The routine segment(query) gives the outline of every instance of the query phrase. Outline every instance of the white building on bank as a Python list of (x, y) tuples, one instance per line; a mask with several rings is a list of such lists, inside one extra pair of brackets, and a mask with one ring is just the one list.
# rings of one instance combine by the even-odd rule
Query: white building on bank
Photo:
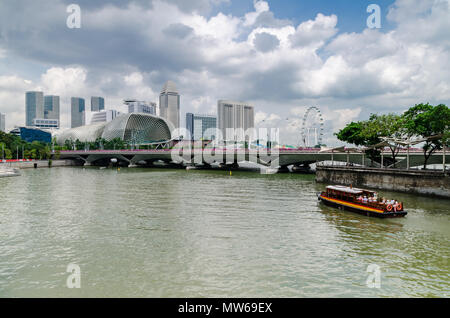
[(121, 114), (121, 113), (115, 110), (105, 110), (107, 111), (92, 112), (91, 115), (90, 124), (92, 124), (104, 122), (109, 122), (116, 118), (117, 116)]
[(160, 117), (165, 119), (172, 123), (175, 128), (180, 128), (180, 96), (178, 91), (174, 82), (168, 80), (163, 87), (160, 96), (159, 104), (160, 110)]

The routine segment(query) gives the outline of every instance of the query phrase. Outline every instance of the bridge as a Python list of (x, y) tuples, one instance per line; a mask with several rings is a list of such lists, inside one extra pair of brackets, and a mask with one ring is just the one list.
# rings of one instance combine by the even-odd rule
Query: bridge
[[(136, 150), (96, 150), (60, 151), (59, 158), (77, 160), (80, 164), (95, 165), (108, 165), (112, 159), (124, 165), (141, 165), (148, 166), (157, 161), (179, 165), (209, 165), (215, 163), (226, 165), (236, 165), (240, 162), (246, 161), (261, 164), (266, 166), (286, 168), (291, 165), (299, 167), (306, 167), (313, 163), (323, 162), (342, 163), (349, 165), (357, 165), (379, 167), (392, 167), (394, 162), (390, 151), (382, 151), (381, 162), (374, 162), (363, 152), (352, 149), (338, 151), (334, 150), (306, 149), (282, 149), (270, 150), (238, 149), (226, 150), (205, 148), (207, 149), (194, 149), (190, 151), (173, 149)], [(400, 151), (396, 157), (395, 168), (406, 168), (424, 165), (424, 155), (420, 149), (412, 149), (408, 151)], [(441, 151), (431, 155), (427, 163), (428, 165), (450, 163), (450, 153)], [(173, 151), (175, 151), (175, 161)]]

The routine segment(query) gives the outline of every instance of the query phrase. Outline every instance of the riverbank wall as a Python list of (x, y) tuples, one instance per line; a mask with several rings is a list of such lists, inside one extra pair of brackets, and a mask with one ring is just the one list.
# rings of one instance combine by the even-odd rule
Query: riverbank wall
[(406, 170), (370, 168), (345, 167), (327, 166), (318, 166), (316, 169), (316, 181), (322, 183), (348, 185), (377, 189), (413, 193), (421, 195), (450, 198), (450, 176), (442, 171)]
[[(7, 167), (24, 169), (31, 168), (35, 168), (35, 164), (37, 169), (38, 168), (49, 168), (49, 161), (47, 160), (34, 160), (32, 161), (24, 161), (4, 162), (0, 162), (0, 167), (3, 166)], [(51, 167), (75, 166), (79, 165), (76, 161), (72, 160), (52, 160), (51, 163)]]

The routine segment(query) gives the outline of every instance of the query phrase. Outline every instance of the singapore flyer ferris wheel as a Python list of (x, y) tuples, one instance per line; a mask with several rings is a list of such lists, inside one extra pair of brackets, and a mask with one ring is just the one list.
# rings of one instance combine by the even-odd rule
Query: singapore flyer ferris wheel
[[(306, 111), (302, 121), (301, 138), (302, 142), (305, 147), (313, 147), (322, 145), (323, 136), (323, 132), (324, 122), (322, 114), (319, 108), (315, 106), (310, 106)], [(310, 140), (313, 139), (313, 142)]]

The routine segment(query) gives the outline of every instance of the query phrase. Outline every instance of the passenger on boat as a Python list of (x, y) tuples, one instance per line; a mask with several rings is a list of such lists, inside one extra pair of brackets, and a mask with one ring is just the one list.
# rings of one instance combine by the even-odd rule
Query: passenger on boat
[(363, 202), (366, 203), (368, 202), (368, 198), (365, 196), (364, 195)]
[(394, 205), (393, 203), (394, 212), (397, 212), (398, 205), (398, 201), (395, 201)]

